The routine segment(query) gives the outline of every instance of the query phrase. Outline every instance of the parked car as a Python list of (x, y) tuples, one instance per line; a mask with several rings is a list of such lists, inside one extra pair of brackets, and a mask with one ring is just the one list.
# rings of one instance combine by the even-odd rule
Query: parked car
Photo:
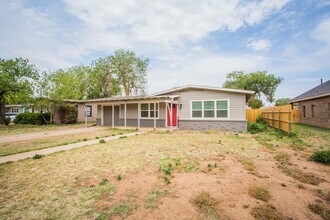
[(11, 121), (12, 123), (15, 118), (16, 118), (17, 114), (13, 113), (7, 113), (6, 112), (5, 117), (10, 117)]

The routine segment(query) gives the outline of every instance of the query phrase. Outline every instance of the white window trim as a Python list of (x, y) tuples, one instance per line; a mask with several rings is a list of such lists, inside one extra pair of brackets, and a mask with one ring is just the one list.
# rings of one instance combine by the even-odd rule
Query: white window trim
[[(11, 108), (11, 113), (18, 114), (19, 112), (19, 108)], [(14, 109), (18, 110), (15, 112), (13, 112)]]
[[(207, 99), (203, 100), (190, 100), (190, 110), (189, 108), (190, 114), (190, 120), (213, 120), (217, 121), (222, 120), (230, 120), (230, 100), (228, 99)], [(218, 101), (227, 101), (228, 105), (228, 114), (226, 118), (220, 118), (216, 117), (217, 115), (217, 108), (216, 102)], [(214, 118), (205, 118), (204, 115), (204, 101), (213, 101), (215, 105), (214, 112)], [(202, 102), (202, 117), (196, 118), (197, 117), (192, 117), (192, 113), (193, 111), (192, 106), (192, 102)]]
[[(93, 110), (91, 105), (86, 105), (86, 109), (85, 113), (87, 118), (88, 117), (92, 117), (92, 114)], [(90, 109), (90, 111), (87, 110), (89, 107)], [(88, 112), (90, 112), (90, 115), (88, 115)]]
[[(140, 119), (153, 119), (156, 117), (150, 117), (150, 112), (155, 110), (151, 110), (150, 108), (150, 104), (154, 104), (154, 102), (145, 102), (143, 103), (139, 103), (140, 111), (139, 113), (138, 111), (138, 113), (140, 117)], [(142, 110), (141, 105), (142, 104), (148, 104), (148, 117), (142, 117), (141, 114), (142, 111), (146, 111), (147, 110)], [(155, 102), (156, 105), (158, 105), (158, 110), (156, 110), (156, 112), (158, 111), (158, 117), (157, 115), (156, 119), (159, 119), (160, 113), (160, 107), (159, 109), (160, 105), (159, 102)]]

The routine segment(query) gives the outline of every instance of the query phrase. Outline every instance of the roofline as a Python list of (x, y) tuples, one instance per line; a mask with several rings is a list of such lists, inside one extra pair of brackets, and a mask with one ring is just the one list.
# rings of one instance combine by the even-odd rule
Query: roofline
[(294, 103), (297, 102), (304, 101), (312, 99), (321, 98), (321, 97), (330, 96), (330, 93), (325, 93), (327, 94), (324, 94), (316, 96), (306, 98), (294, 100), (295, 99), (290, 100), (289, 104), (290, 103)]
[(250, 90), (232, 89), (218, 87), (206, 86), (196, 85), (192, 85), (188, 84), (190, 85), (180, 86), (182, 87), (177, 87), (170, 89), (155, 93), (151, 94), (155, 96), (160, 95), (166, 93), (173, 92), (185, 89), (193, 88), (198, 89), (202, 89), (218, 91), (230, 92), (237, 93), (249, 94), (253, 95), (255, 92)]
[(124, 101), (122, 102), (136, 100), (138, 101), (140, 100), (157, 99), (162, 99), (175, 98), (180, 97), (177, 95), (173, 96), (174, 95), (169, 96), (136, 96), (118, 97), (114, 97), (97, 99), (81, 100), (65, 100), (69, 102), (80, 103), (85, 103), (102, 102), (111, 102)]

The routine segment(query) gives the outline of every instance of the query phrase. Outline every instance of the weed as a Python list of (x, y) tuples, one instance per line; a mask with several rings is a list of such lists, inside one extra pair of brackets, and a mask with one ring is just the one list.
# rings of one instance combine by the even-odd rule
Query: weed
[(108, 184), (109, 181), (107, 180), (109, 179), (103, 178), (99, 184), (101, 186)]
[(102, 139), (98, 142), (102, 144), (105, 143), (107, 142), (103, 139)]
[(31, 158), (35, 159), (39, 159), (42, 158), (42, 155), (36, 154)]
[(120, 136), (119, 139), (123, 139), (128, 137), (127, 136)]
[(286, 174), (303, 183), (311, 184), (313, 185), (317, 185), (320, 183), (324, 181), (324, 180), (318, 177), (313, 174), (305, 173), (300, 170), (296, 168), (292, 168), (287, 166), (279, 166), (280, 169)]
[(125, 218), (126, 217), (130, 215), (132, 211), (132, 208), (130, 204), (126, 203), (122, 203), (122, 204), (115, 205), (114, 208), (113, 206), (111, 212), (114, 214), (120, 215)]
[(286, 153), (279, 153), (273, 158), (276, 160), (279, 162), (280, 162), (281, 165), (287, 165), (289, 162), (289, 155)]
[(161, 197), (165, 196), (169, 194), (169, 190), (165, 189), (157, 189), (155, 190), (150, 194), (146, 196), (145, 201), (145, 208), (154, 208), (158, 207), (157, 202), (157, 200)]
[(273, 205), (265, 204), (266, 205), (261, 205), (253, 208), (251, 212), (252, 215), (255, 219), (260, 220), (280, 220), (285, 219), (282, 215), (282, 214), (277, 211), (277, 210)]
[(330, 165), (330, 150), (321, 150), (323, 151), (318, 151), (313, 154), (310, 158), (312, 161), (319, 163), (322, 163), (328, 165)]
[(303, 183), (299, 182), (298, 181), (297, 186), (299, 189), (306, 189), (305, 185)]
[(171, 183), (169, 177), (165, 176), (161, 177), (163, 178), (163, 182), (167, 185)]
[(325, 219), (330, 219), (330, 210), (325, 208), (323, 204), (316, 202), (312, 203), (311, 202), (308, 206), (309, 209), (314, 213), (320, 216)]
[(315, 191), (319, 197), (325, 200), (329, 203), (330, 203), (330, 191), (326, 192), (325, 193), (322, 189), (319, 189), (315, 190)]
[(247, 127), (248, 132), (252, 133), (250, 134), (255, 134), (266, 130), (267, 129), (267, 125), (263, 123), (260, 123), (254, 122), (252, 123), (248, 123), (248, 129)]
[(213, 198), (211, 196), (209, 192), (202, 191), (191, 200), (193, 204), (199, 208), (207, 217), (207, 219), (212, 219), (210, 218), (218, 219), (219, 217), (219, 215), (216, 210), (217, 201)]
[(94, 219), (97, 220), (106, 220), (108, 217), (106, 213), (101, 213)]
[(95, 139), (99, 139), (101, 137), (96, 136)]
[(242, 163), (246, 170), (250, 171), (252, 174), (256, 174), (256, 166), (252, 161), (252, 160), (245, 157), (242, 157), (238, 159), (240, 163), (241, 162)]
[(87, 141), (87, 138), (84, 138), (83, 141)]
[(121, 181), (122, 179), (122, 175), (120, 173), (117, 177), (117, 181)]
[(187, 163), (189, 164), (185, 165), (185, 169), (183, 169), (187, 172), (189, 172), (193, 171), (198, 170), (199, 166), (200, 165), (196, 162), (191, 162), (193, 163)]
[(251, 186), (249, 189), (249, 195), (257, 199), (267, 202), (270, 200), (271, 196), (268, 190), (265, 189), (261, 187), (255, 186)]

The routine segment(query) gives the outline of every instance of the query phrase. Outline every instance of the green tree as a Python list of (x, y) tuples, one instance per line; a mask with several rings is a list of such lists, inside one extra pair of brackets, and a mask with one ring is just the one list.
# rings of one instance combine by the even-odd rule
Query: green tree
[(34, 82), (38, 79), (38, 71), (34, 65), (30, 64), (28, 60), (20, 58), (10, 59), (0, 59), (0, 124), (4, 124), (5, 111), (5, 107), (6, 103), (12, 103), (18, 100), (26, 100), (30, 98), (33, 94), (33, 86)]
[(240, 89), (251, 90), (255, 91), (255, 94), (258, 100), (259, 98), (260, 100), (261, 94), (265, 95), (267, 101), (271, 103), (274, 102), (274, 98), (275, 92), (278, 86), (283, 80), (283, 79), (272, 74), (268, 74), (267, 71), (259, 71), (246, 74), (242, 71), (235, 71), (226, 75), (227, 79), (223, 85), (223, 87), (227, 88)]
[(251, 97), (248, 101), (248, 106), (252, 108), (253, 109), (258, 109), (262, 107), (263, 105), (263, 104), (262, 100), (258, 99), (256, 99), (253, 97)]
[(137, 94), (141, 95), (146, 93), (147, 87), (147, 72), (149, 64), (149, 59), (137, 56), (134, 51), (120, 49), (116, 51), (113, 55), (109, 56), (109, 59), (111, 71), (114, 75), (118, 81), (119, 85), (123, 87), (124, 92), (126, 96), (133, 94)]
[(290, 102), (290, 98), (279, 98), (281, 99), (277, 99), (275, 102), (275, 106), (281, 106), (288, 105)]

